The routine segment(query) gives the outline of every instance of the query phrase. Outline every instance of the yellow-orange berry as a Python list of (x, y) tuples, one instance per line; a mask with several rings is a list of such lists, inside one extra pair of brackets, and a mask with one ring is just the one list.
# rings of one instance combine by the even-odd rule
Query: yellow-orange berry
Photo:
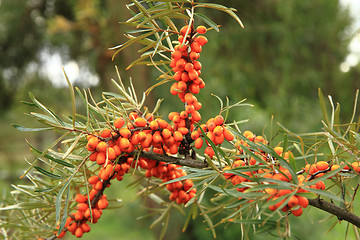
[(123, 128), (123, 126), (125, 122), (124, 118), (120, 117), (116, 119), (114, 123), (114, 127), (120, 129), (122, 126)]

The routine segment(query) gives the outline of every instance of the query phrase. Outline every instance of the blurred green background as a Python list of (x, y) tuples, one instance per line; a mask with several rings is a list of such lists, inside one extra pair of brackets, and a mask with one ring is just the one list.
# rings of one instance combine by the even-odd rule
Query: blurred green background
[[(222, 27), (219, 33), (210, 30), (206, 35), (210, 42), (204, 47), (200, 60), (203, 64), (202, 75), (207, 87), (197, 97), (203, 104), (202, 115), (204, 120), (219, 113), (220, 107), (219, 100), (210, 96), (210, 92), (224, 99), (228, 96), (232, 104), (244, 98), (255, 107), (238, 108), (231, 111), (228, 121), (249, 119), (248, 123), (242, 125), (242, 129), (249, 129), (258, 134), (269, 131), (272, 115), (275, 123), (279, 122), (295, 132), (321, 131), (321, 113), (317, 96), (318, 88), (341, 104), (343, 121), (350, 120), (356, 88), (360, 88), (360, 69), (357, 65), (357, 54), (349, 51), (349, 44), (355, 35), (354, 20), (337, 0), (315, 0), (311, 1), (279, 0), (226, 1), (212, 0), (214, 2), (238, 9), (238, 13), (245, 26), (243, 30), (229, 15), (216, 11), (202, 12)], [(8, 196), (12, 184), (22, 183), (19, 177), (27, 167), (24, 159), (33, 160), (24, 139), (26, 138), (38, 148), (46, 148), (57, 136), (52, 132), (30, 133), (17, 132), (10, 124), (15, 123), (27, 126), (38, 126), (26, 114), (32, 109), (19, 101), (29, 101), (28, 92), (32, 92), (36, 97), (60, 115), (70, 113), (69, 94), (61, 67), (63, 66), (73, 84), (81, 88), (90, 88), (96, 99), (100, 99), (101, 91), (115, 91), (109, 79), (116, 78), (115, 65), (119, 67), (124, 83), (131, 76), (139, 94), (157, 81), (158, 71), (139, 65), (125, 72), (126, 66), (140, 55), (137, 51), (140, 46), (135, 46), (122, 52), (112, 61), (112, 52), (107, 49), (125, 41), (123, 34), (127, 27), (118, 23), (131, 17), (124, 4), (130, 1), (62, 0), (1, 0), (0, 5), (0, 160), (0, 187), (4, 196)], [(133, 239), (155, 239), (159, 229), (148, 229), (151, 219), (136, 219), (149, 213), (143, 206), (152, 205), (135, 198), (135, 191), (126, 189), (126, 182), (116, 183), (117, 191), (111, 191), (110, 196), (123, 199), (124, 208), (106, 211), (100, 222), (94, 226), (91, 233), (86, 235), (86, 239)], [(294, 239), (323, 239), (325, 233), (336, 220), (313, 208), (308, 214), (293, 221)], [(194, 221), (186, 233), (180, 235), (183, 221), (180, 215), (174, 214), (166, 239), (210, 239), (211, 235), (202, 220)], [(160, 113), (164, 114), (181, 108), (177, 98), (169, 96), (169, 83), (154, 90), (147, 98), (147, 105), (152, 109), (157, 98), (165, 98)], [(240, 228), (236, 225), (218, 229), (218, 239), (240, 239)], [(326, 239), (342, 239), (346, 235), (347, 223), (340, 223), (326, 235)], [(351, 55), (353, 62), (345, 62)], [(196, 24), (204, 24), (197, 19)], [(263, 235), (255, 237), (262, 239)]]

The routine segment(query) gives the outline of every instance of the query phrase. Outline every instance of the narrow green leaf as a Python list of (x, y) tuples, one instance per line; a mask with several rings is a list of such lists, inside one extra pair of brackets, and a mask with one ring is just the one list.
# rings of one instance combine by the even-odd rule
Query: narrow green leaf
[(34, 166), (35, 169), (42, 174), (49, 177), (56, 179), (62, 179), (63, 177), (59, 175), (55, 174), (52, 173), (40, 167), (36, 166)]
[(237, 9), (229, 8), (219, 4), (207, 3), (199, 3), (198, 5), (197, 3), (195, 7), (203, 7), (215, 9), (228, 13), (231, 16), (237, 21), (242, 28), (244, 28), (244, 26), (240, 19), (239, 18), (234, 12)]
[(114, 60), (115, 56), (121, 51), (125, 48), (131, 45), (136, 42), (138, 42), (143, 39), (151, 35), (152, 35), (158, 31), (154, 30), (153, 31), (143, 34), (137, 37), (132, 36), (128, 34), (126, 36), (131, 39), (129, 40), (123, 44), (116, 46), (112, 48), (109, 50), (118, 49), (114, 54), (112, 58), (112, 60)]
[(152, 15), (154, 16), (149, 17), (145, 20), (140, 23), (137, 27), (138, 28), (142, 27), (142, 26), (151, 21), (153, 21), (157, 18), (159, 18), (163, 16), (167, 16), (172, 13), (184, 11), (187, 8), (178, 8), (174, 9), (169, 11), (170, 10), (165, 10), (165, 9), (161, 12), (157, 14)]
[(208, 225), (210, 230), (211, 230), (213, 237), (216, 238), (216, 234), (215, 230), (214, 225), (211, 219), (208, 215), (204, 210), (200, 204), (198, 204), (198, 207), (201, 213), (201, 214), (204, 218)]
[(73, 128), (75, 128), (76, 116), (76, 109), (75, 94), (74, 89), (65, 71), (64, 67), (62, 67), (63, 72), (69, 88), (70, 92), (71, 99), (72, 103), (72, 116)]
[(324, 119), (327, 125), (330, 126), (330, 121), (328, 117), (327, 107), (326, 106), (326, 102), (322, 92), (320, 88), (319, 87), (318, 92), (320, 104), (323, 114)]
[(49, 109), (47, 108), (36, 99), (32, 93), (29, 93), (29, 95), (31, 99), (36, 105), (38, 107), (43, 110), (43, 111), (47, 113), (58, 123), (63, 126), (64, 126), (64, 122), (56, 115)]
[(216, 23), (214, 22), (209, 18), (205, 15), (204, 14), (196, 13), (195, 12), (195, 16), (196, 16), (206, 23), (207, 24), (218, 32), (219, 32), (219, 29)]
[[(67, 167), (74, 168), (75, 166), (69, 163), (64, 161), (51, 156), (51, 155), (45, 153), (45, 151), (43, 152), (37, 149), (33, 146), (26, 140), (26, 142), (29, 146), (30, 148), (36, 156), (41, 157), (43, 156), (44, 157), (50, 160)], [(61, 141), (62, 137), (61, 137), (55, 142), (57, 142)]]
[(17, 124), (13, 124), (11, 125), (19, 131), (24, 131), (28, 132), (35, 131), (33, 132), (38, 131), (53, 130), (54, 128), (55, 127), (39, 128), (28, 128)]
[(61, 204), (62, 200), (62, 196), (65, 190), (66, 190), (70, 187), (69, 185), (72, 180), (74, 175), (72, 175), (64, 184), (60, 191), (58, 193), (57, 198), (56, 196), (55, 206), (56, 224), (59, 225), (60, 223)]

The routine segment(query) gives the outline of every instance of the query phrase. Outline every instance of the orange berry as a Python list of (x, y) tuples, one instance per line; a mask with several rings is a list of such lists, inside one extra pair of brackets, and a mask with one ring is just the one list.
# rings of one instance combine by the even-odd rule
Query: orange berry
[(202, 147), (203, 143), (203, 139), (201, 138), (197, 138), (194, 143), (195, 148), (200, 149)]
[(303, 210), (300, 206), (299, 208), (295, 210), (291, 210), (291, 213), (295, 216), (301, 216), (303, 211)]
[(208, 31), (207, 30), (205, 26), (198, 26), (196, 29), (196, 31), (200, 34), (204, 34)]
[(100, 181), (99, 181), (94, 185), (94, 189), (98, 191), (100, 191), (103, 187), (103, 183)]
[(208, 146), (207, 148), (206, 146), (204, 153), (210, 157), (211, 158), (213, 158), (215, 154), (214, 149), (213, 151), (212, 147)]
[(125, 152), (131, 148), (131, 144), (129, 140), (126, 138), (121, 138), (120, 142), (120, 146), (119, 146), (122, 152), (123, 151)]
[(301, 207), (306, 208), (308, 206), (309, 202), (307, 198), (302, 196), (298, 196), (297, 194), (298, 203)]
[(122, 128), (122, 130), (121, 128), (119, 132), (120, 134), (123, 138), (130, 138), (131, 135), (131, 131), (127, 128)]
[(200, 91), (200, 89), (199, 85), (198, 85), (194, 83), (193, 83), (189, 85), (189, 88), (190, 92), (194, 94), (198, 94)]
[(221, 115), (217, 115), (214, 119), (214, 123), (218, 126), (223, 124), (224, 123), (224, 119)]
[(106, 142), (102, 141), (100, 141), (97, 146), (96, 148), (98, 152), (105, 152), (108, 146)]
[(194, 69), (194, 65), (191, 63), (186, 63), (184, 67), (184, 69), (188, 72)]
[(274, 150), (279, 156), (282, 156), (283, 150), (283, 148), (281, 147), (275, 147)]
[(354, 171), (359, 172), (360, 171), (359, 162), (353, 162), (351, 165), (354, 170)]
[(83, 231), (81, 227), (79, 227), (75, 230), (75, 234), (74, 234), (77, 238), (81, 238), (83, 234)]
[(180, 115), (176, 112), (170, 112), (168, 115), (169, 120), (172, 121), (173, 121), (173, 120), (176, 115)]
[(77, 194), (75, 198), (75, 201), (79, 203), (85, 203), (87, 201), (87, 197), (81, 194)]
[(68, 225), (67, 229), (72, 233), (74, 233), (77, 228), (77, 226), (76, 222), (72, 222)]
[(196, 130), (197, 131), (193, 131), (191, 134), (191, 138), (194, 140), (198, 139), (200, 136), (200, 132)]
[(189, 129), (185, 127), (179, 127), (178, 130), (182, 135), (186, 135), (189, 131)]
[(176, 60), (180, 59), (182, 57), (182, 53), (179, 51), (174, 51), (172, 54), (172, 58)]
[(167, 129), (163, 129), (161, 134), (163, 137), (163, 138), (167, 139), (171, 137), (172, 135), (171, 131)]
[(102, 138), (106, 138), (111, 136), (111, 130), (109, 129), (104, 129), (103, 131), (102, 129), (101, 136)]
[(199, 122), (201, 120), (201, 116), (199, 112), (198, 111), (194, 111), (196, 112), (192, 113), (191, 118), (193, 122)]
[(199, 53), (202, 51), (202, 48), (200, 44), (196, 42), (193, 42), (191, 45), (191, 51), (193, 51)]
[(164, 120), (163, 119), (159, 119), (158, 122), (160, 128), (164, 129), (168, 127), (168, 123)]
[(89, 139), (87, 145), (87, 150), (92, 151), (94, 151), (96, 148), (100, 140), (96, 137), (93, 137)]
[(187, 88), (186, 82), (182, 81), (179, 81), (177, 85), (178, 89), (181, 91), (185, 91)]
[[(183, 26), (180, 30), (180, 34), (183, 36), (185, 36), (185, 35), (188, 30), (189, 26), (187, 25)], [(192, 29), (189, 29), (189, 33), (191, 30)]]
[(183, 134), (179, 131), (175, 131), (173, 134), (175, 141), (180, 142), (183, 140)]
[(190, 52), (189, 56), (192, 61), (193, 59), (193, 61), (198, 59), (200, 56), (200, 54), (194, 51)]
[(147, 123), (146, 119), (139, 117), (135, 119), (135, 125), (138, 127), (144, 127), (148, 124)]
[(329, 164), (327, 162), (323, 161), (320, 161), (316, 163), (316, 168), (320, 171), (325, 170), (329, 168)]
[(145, 132), (142, 131), (138, 133), (138, 138), (140, 142), (144, 141), (146, 139), (147, 135)]
[(89, 184), (93, 185), (94, 184), (98, 182), (99, 180), (98, 176), (91, 176), (88, 180)]
[(85, 222), (80, 225), (80, 226), (84, 233), (89, 232), (91, 230), (90, 226), (86, 223)]
[(105, 199), (100, 199), (97, 204), (97, 205), (99, 208), (100, 209), (105, 209), (108, 205), (109, 204), (107, 200)]
[(186, 111), (182, 111), (181, 113), (180, 111), (180, 116), (182, 119), (186, 119), (188, 117), (188, 113)]
[(125, 121), (124, 118), (120, 117), (116, 119), (114, 123), (114, 127), (119, 129), (124, 126)]
[(288, 202), (288, 206), (291, 208), (297, 206), (299, 204), (298, 199), (295, 195), (293, 196), (291, 196)]
[(195, 42), (196, 42), (200, 45), (202, 46), (206, 44), (208, 41), (206, 37), (202, 36), (198, 36), (195, 40)]
[(213, 131), (215, 136), (218, 137), (222, 135), (223, 135), (223, 127), (218, 125), (218, 127), (217, 125)]
[(106, 161), (106, 153), (104, 152), (99, 152), (96, 159), (97, 164), (100, 165), (104, 164)]
[(250, 131), (247, 130), (242, 134), (251, 141), (253, 141), (255, 137), (255, 135)]
[(72, 215), (74, 215), (74, 219), (77, 221), (79, 221), (83, 219), (83, 215), (81, 211), (77, 210), (79, 211), (77, 211)]
[(89, 208), (88, 204), (86, 203), (80, 203), (77, 205), (77, 209), (80, 211), (84, 211)]
[(232, 141), (234, 139), (234, 135), (228, 130), (225, 128), (223, 130), (223, 134), (226, 140), (228, 141)]

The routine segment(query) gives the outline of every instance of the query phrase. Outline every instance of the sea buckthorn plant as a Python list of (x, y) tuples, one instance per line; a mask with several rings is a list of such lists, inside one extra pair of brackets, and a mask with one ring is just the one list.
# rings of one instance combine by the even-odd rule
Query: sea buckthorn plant
[[(278, 142), (241, 127), (241, 121), (229, 122), (228, 117), (230, 108), (245, 105), (242, 101), (231, 105), (220, 100), (219, 114), (209, 119), (202, 118), (201, 113), (207, 109), (198, 99), (197, 95), (210, 79), (202, 79), (201, 52), (206, 51), (207, 31), (219, 31), (219, 27), (208, 17), (197, 12), (202, 8), (213, 8), (227, 13), (243, 26), (234, 9), (211, 3), (199, 3), (192, 0), (162, 1), (158, 0), (135, 1), (127, 6), (133, 16), (124, 23), (136, 29), (126, 34), (128, 41), (113, 48), (118, 53), (134, 43), (142, 43), (141, 56), (130, 64), (129, 68), (141, 64), (153, 66), (161, 72), (158, 82), (147, 93), (163, 83), (169, 87), (169, 97), (176, 98), (184, 104), (182, 109), (174, 109), (165, 116), (159, 115), (160, 99), (153, 110), (144, 106), (145, 92), (140, 102), (131, 81), (127, 90), (119, 75), (119, 81), (112, 80), (117, 93), (104, 92), (101, 101), (96, 102), (90, 92), (72, 87), (68, 80), (73, 107), (71, 116), (61, 118), (31, 95), (32, 105), (40, 111), (29, 114), (48, 127), (32, 129), (15, 125), (18, 130), (43, 131), (57, 131), (63, 134), (45, 150), (40, 150), (28, 143), (36, 159), (24, 174), (31, 184), (15, 186), (12, 203), (1, 207), (1, 211), (15, 212), (1, 219), (1, 224), (4, 234), (11, 234), (19, 239), (56, 239), (71, 234), (79, 238), (89, 233), (107, 212), (108, 206), (116, 207), (116, 203), (107, 198), (106, 192), (117, 191), (111, 186), (114, 181), (121, 181), (125, 178), (134, 178), (141, 197), (150, 197), (162, 207), (159, 217), (153, 224), (162, 224), (163, 230), (159, 238), (164, 236), (171, 209), (185, 209), (188, 216), (184, 222), (184, 232), (192, 217), (203, 217), (215, 239), (217, 228), (227, 224), (237, 224), (242, 238), (249, 238), (249, 231), (256, 232), (275, 229), (285, 237), (290, 236), (290, 221), (304, 214), (311, 206), (330, 213), (340, 221), (347, 221), (358, 235), (360, 220), (354, 208), (359, 182), (359, 122), (354, 122), (357, 97), (355, 103), (353, 116), (348, 124), (339, 123), (339, 110), (329, 98), (332, 111), (329, 116), (325, 99), (319, 89), (320, 102), (324, 113), (323, 130), (316, 133), (296, 134), (282, 126), (278, 134), (284, 136)], [(76, 101), (82, 101), (85, 114), (81, 115), (76, 110)], [(221, 215), (221, 220), (216, 222), (212, 219), (216, 215)]]

